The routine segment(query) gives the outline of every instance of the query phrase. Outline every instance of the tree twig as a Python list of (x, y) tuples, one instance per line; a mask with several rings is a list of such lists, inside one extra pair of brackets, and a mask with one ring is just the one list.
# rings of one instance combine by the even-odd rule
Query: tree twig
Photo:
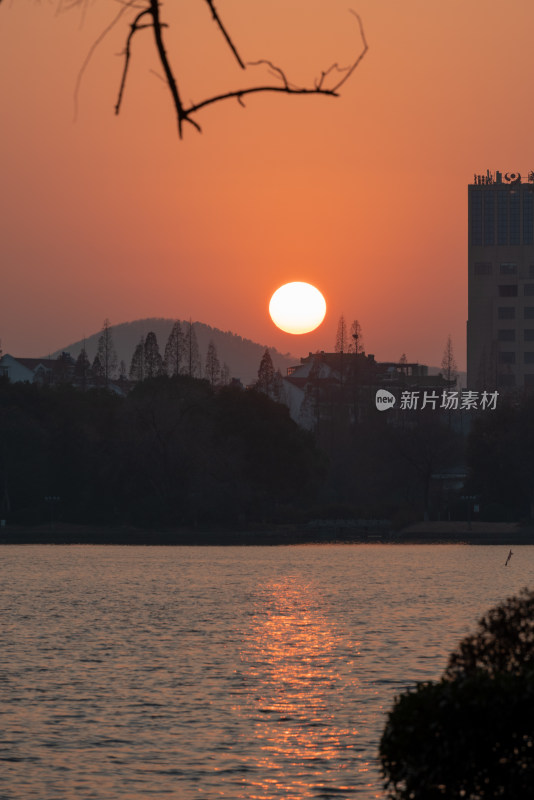
[(222, 22), (215, 7), (213, 0), (205, 0), (211, 11), (213, 18), (219, 27), (227, 43), (235, 57), (241, 68), (245, 70), (245, 65), (240, 56), (232, 40)]
[(131, 53), (131, 42), (135, 33), (139, 30), (144, 28), (151, 27), (151, 24), (147, 25), (139, 25), (140, 20), (146, 15), (151, 15), (151, 10), (146, 8), (139, 12), (130, 26), (130, 31), (126, 41), (125, 49), (124, 53), (125, 59), (117, 101), (115, 107), (115, 115), (119, 114), (121, 104), (127, 77)]
[(136, 0), (126, 0), (122, 7), (110, 23), (97, 38), (91, 47), (79, 71), (76, 82), (74, 92), (74, 120), (77, 120), (78, 108), (78, 97), (82, 79), (86, 69), (95, 51), (104, 38), (114, 27), (124, 13), (135, 5)]
[(368, 51), (368, 45), (360, 16), (353, 10), (349, 8), (349, 12), (355, 16), (358, 22), (361, 38), (364, 46), (362, 51), (352, 65), (348, 68), (347, 68), (345, 76), (333, 87), (333, 91), (337, 92), (353, 73), (360, 63)]

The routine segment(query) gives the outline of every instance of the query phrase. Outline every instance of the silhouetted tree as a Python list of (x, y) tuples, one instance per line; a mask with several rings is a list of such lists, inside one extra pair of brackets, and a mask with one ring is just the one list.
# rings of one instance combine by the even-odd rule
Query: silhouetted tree
[(221, 374), (221, 368), (217, 353), (216, 347), (212, 339), (210, 341), (207, 350), (204, 375), (213, 387), (220, 382)]
[(74, 375), (76, 383), (84, 390), (86, 389), (91, 375), (91, 367), (85, 347), (82, 347), (76, 361), (74, 369)]
[(534, 779), (534, 592), (524, 589), (519, 596), (510, 598), (487, 613), (479, 622), (479, 632), (463, 640), (451, 657), (441, 682), (425, 682), (396, 698), (380, 742), (380, 756), (389, 796), (394, 800), (428, 800), (463, 797), (474, 800), (521, 799), (531, 796)]
[(163, 363), (155, 333), (151, 331), (147, 334), (144, 345), (144, 379), (151, 379), (159, 376), (163, 374)]
[(98, 352), (97, 352), (94, 358), (91, 368), (91, 372), (94, 383), (99, 386), (105, 383), (105, 373), (104, 368), (101, 362)]
[(443, 376), (448, 381), (454, 381), (457, 377), (458, 371), (457, 364), (455, 360), (451, 336), (449, 334), (441, 363), (441, 368), (443, 372)]
[(348, 346), (348, 352), (355, 353), (364, 353), (364, 345), (362, 331), (361, 326), (357, 319), (352, 322), (350, 333), (350, 340)]
[(444, 675), (448, 679), (455, 679), (463, 676), (474, 675), (481, 670), (492, 676), (501, 673), (519, 674), (525, 672), (534, 672), (534, 591), (525, 588), (516, 596), (509, 597), (506, 601), (491, 609), (479, 620), (477, 632), (464, 638), (458, 647), (450, 656)]
[(257, 389), (265, 394), (269, 395), (272, 391), (274, 376), (274, 368), (271, 355), (268, 349), (266, 348), (259, 365), (258, 374), (258, 379), (256, 383)]
[(176, 321), (173, 325), (166, 344), (164, 356), (164, 369), (167, 375), (172, 376), (180, 375), (184, 354), (184, 338), (181, 326), (180, 321)]
[(199, 350), (194, 325), (190, 320), (186, 328), (184, 336), (184, 350), (185, 360), (184, 373), (190, 377), (199, 378), (201, 374), (201, 367)]
[(130, 380), (137, 382), (143, 381), (144, 377), (144, 342), (142, 338), (136, 347), (133, 354), (130, 366), (129, 376)]
[(347, 329), (345, 320), (344, 315), (341, 315), (338, 322), (337, 333), (336, 332), (335, 353), (346, 353), (347, 351), (348, 340), (347, 337)]
[(108, 386), (110, 380), (114, 379), (117, 366), (117, 355), (113, 344), (112, 331), (109, 319), (104, 320), (102, 332), (98, 340), (97, 351), (98, 358), (102, 369), (105, 385)]

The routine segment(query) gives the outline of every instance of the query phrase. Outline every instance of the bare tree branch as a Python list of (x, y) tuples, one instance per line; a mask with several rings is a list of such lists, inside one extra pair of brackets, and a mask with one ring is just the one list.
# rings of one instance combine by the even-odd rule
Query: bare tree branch
[(146, 8), (136, 16), (130, 27), (130, 32), (127, 38), (124, 55), (125, 55), (125, 60), (117, 101), (115, 107), (115, 114), (119, 114), (128, 71), (131, 53), (131, 42), (134, 35), (137, 31), (144, 28), (151, 27), (151, 24), (147, 25), (140, 25), (139, 22), (145, 15), (151, 14), (150, 9)]
[(192, 105), (188, 108), (184, 110), (186, 116), (196, 112), (202, 108), (219, 101), (231, 98), (237, 98), (242, 104), (242, 97), (249, 94), (257, 93), (270, 92), (300, 95), (313, 94), (318, 94), (334, 96), (338, 96), (338, 94), (332, 90), (328, 89), (306, 88), (294, 88), (283, 86), (258, 86), (245, 89), (236, 90), (211, 97), (197, 104)]
[[(130, 30), (126, 39), (124, 54), (125, 60), (115, 110), (115, 114), (119, 113), (124, 93), (131, 55), (131, 45), (134, 34), (144, 28), (153, 28), (155, 45), (164, 75), (164, 80), (170, 91), (177, 118), (179, 138), (183, 136), (183, 126), (186, 121), (201, 133), (201, 127), (192, 116), (206, 106), (228, 99), (235, 98), (243, 105), (243, 97), (252, 94), (270, 92), (294, 95), (315, 95), (339, 96), (339, 90), (347, 81), (361, 62), (368, 50), (368, 46), (361, 19), (357, 13), (349, 9), (358, 21), (360, 35), (363, 47), (353, 62), (348, 66), (342, 68), (336, 63), (320, 73), (320, 77), (315, 80), (312, 87), (298, 86), (290, 82), (282, 69), (266, 59), (248, 62), (248, 66), (266, 65), (273, 76), (280, 80), (282, 85), (259, 85), (234, 90), (215, 95), (197, 103), (191, 102), (188, 107), (184, 106), (179, 93), (177, 83), (163, 42), (163, 28), (168, 26), (160, 19), (160, 0), (118, 0), (122, 7), (114, 19), (98, 38), (92, 47), (81, 68), (75, 88), (75, 107), (82, 76), (96, 47), (116, 23), (125, 11), (134, 9), (138, 11), (130, 26)], [(241, 58), (214, 5), (214, 0), (205, 0), (217, 25), (241, 68), (245, 69), (246, 65)], [(333, 72), (342, 73), (342, 77), (332, 86), (325, 85), (326, 80)], [(60, 4), (77, 5), (86, 0), (60, 0)], [(151, 22), (144, 24), (140, 24), (144, 17), (151, 17)]]
[(177, 85), (163, 44), (162, 25), (159, 15), (159, 4), (158, 0), (150, 0), (150, 12), (153, 18), (153, 24), (156, 46), (157, 50), (173, 100), (177, 116), (179, 137), (182, 138), (182, 130), (183, 122), (186, 121), (192, 125), (200, 132), (201, 128), (195, 121), (189, 118), (188, 114), (184, 111), (178, 91)]
[[(96, 49), (106, 36), (113, 28), (117, 23), (124, 13), (134, 7), (136, 0), (127, 0), (114, 18), (98, 37), (91, 47), (79, 71), (76, 82), (74, 92), (74, 118), (76, 121), (78, 110), (78, 101), (79, 91), (84, 73)], [(78, 0), (72, 0), (72, 4), (69, 7), (78, 3)], [(61, 2), (57, 9), (61, 9)]]
[(242, 69), (245, 69), (245, 65), (239, 55), (237, 50), (223, 24), (214, 5), (213, 0), (206, 0), (207, 3), (211, 11), (213, 18), (216, 22), (236, 59)]
[[(258, 86), (232, 91), (211, 97), (199, 103), (193, 104), (183, 110), (186, 118), (191, 121), (188, 116), (209, 105), (226, 99), (235, 98), (243, 105), (243, 97), (249, 94), (267, 92), (280, 92), (290, 94), (319, 94), (339, 97), (338, 91), (354, 71), (362, 60), (368, 50), (368, 46), (365, 36), (362, 22), (358, 14), (351, 10), (358, 21), (363, 48), (353, 63), (344, 68), (340, 68), (336, 63), (321, 73), (320, 79), (316, 80), (313, 88), (300, 87), (290, 84), (283, 70), (265, 58), (254, 62), (248, 62), (249, 66), (264, 64), (268, 66), (271, 73), (280, 78), (283, 84), (282, 86), (270, 85)], [(334, 70), (344, 73), (343, 78), (330, 88), (324, 86), (324, 79)]]

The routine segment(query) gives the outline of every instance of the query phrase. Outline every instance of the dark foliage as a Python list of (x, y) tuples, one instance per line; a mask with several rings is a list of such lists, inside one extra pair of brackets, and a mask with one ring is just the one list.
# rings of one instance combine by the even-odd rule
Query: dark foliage
[(474, 675), (479, 669), (490, 675), (501, 673), (509, 673), (518, 674), (530, 671), (534, 672), (534, 592), (524, 588), (519, 595), (508, 598), (506, 602), (489, 610), (485, 616), (478, 623), (479, 628), (478, 632), (465, 638), (460, 644), (457, 651), (451, 654), (444, 676), (451, 679), (456, 677)]
[(532, 796), (534, 774), (534, 592), (525, 590), (492, 609), (480, 620), (478, 632), (464, 639), (451, 657), (440, 683), (424, 683), (398, 697), (390, 714), (380, 744), (380, 756), (391, 798), (398, 800), (432, 800), (436, 798), (465, 798), (469, 800), (487, 800), (495, 798), (518, 800)]
[(0, 489), (3, 496), (3, 509), (12, 522), (32, 523), (47, 520), (50, 510), (43, 498), (50, 495), (62, 498), (57, 505), (58, 519), (80, 522), (126, 522), (145, 525), (194, 524), (201, 521), (228, 522), (270, 519), (280, 504), (298, 505), (315, 490), (323, 465), (311, 438), (293, 423), (286, 408), (257, 393), (227, 388), (215, 392), (208, 382), (184, 376), (161, 377), (140, 382), (126, 398), (102, 389), (82, 392), (66, 384), (55, 388), (2, 382), (0, 386)]
[(534, 682), (532, 675), (499, 674), (493, 677), (483, 672), (451, 681), (445, 680), (432, 684), (420, 684), (416, 689), (401, 696), (397, 701), (381, 740), (380, 753), (383, 769), (388, 779), (390, 797), (396, 800), (430, 800), (447, 798), (523, 800), (531, 796), (534, 783)]
[(502, 509), (501, 517), (515, 519), (532, 515), (532, 508), (534, 501), (534, 396), (528, 394), (519, 401), (511, 398), (499, 405), (496, 410), (485, 414), (476, 419), (468, 440), (467, 459), (471, 474), (471, 493), (479, 494), (483, 508), (493, 508), (497, 506)]

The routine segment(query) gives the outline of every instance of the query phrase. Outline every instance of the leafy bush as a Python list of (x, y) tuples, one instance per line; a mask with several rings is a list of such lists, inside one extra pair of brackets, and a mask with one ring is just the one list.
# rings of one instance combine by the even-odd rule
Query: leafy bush
[(534, 778), (534, 592), (525, 590), (489, 611), (479, 622), (479, 631), (461, 642), (457, 651), (451, 655), (444, 675), (439, 683), (424, 683), (398, 697), (390, 714), (380, 744), (380, 759), (390, 798), (397, 800), (433, 800), (437, 798), (464, 798), (468, 800), (489, 800), (495, 798), (519, 800), (533, 796)]
[(501, 604), (489, 610), (479, 622), (478, 632), (465, 638), (460, 644), (457, 651), (452, 652), (444, 676), (451, 679), (465, 675), (473, 675), (479, 669), (490, 675), (501, 673), (523, 674), (534, 670), (534, 592), (524, 588), (518, 596), (511, 597)]

